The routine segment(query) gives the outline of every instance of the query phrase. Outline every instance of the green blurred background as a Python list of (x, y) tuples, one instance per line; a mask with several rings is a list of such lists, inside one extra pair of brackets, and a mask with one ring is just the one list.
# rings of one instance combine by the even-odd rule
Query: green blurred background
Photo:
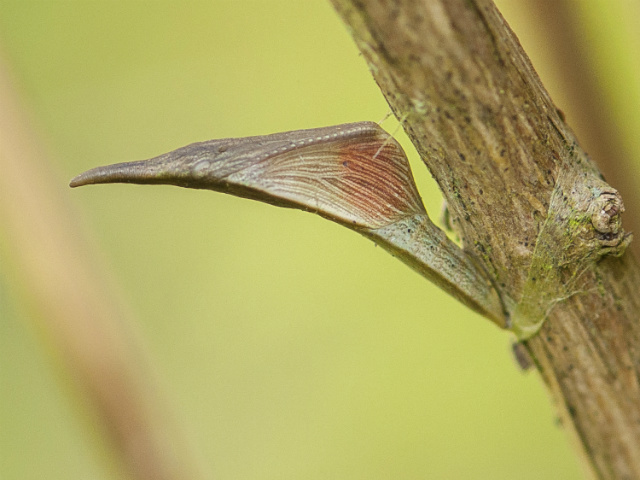
[[(509, 335), (472, 313), (362, 237), (317, 217), (205, 191), (119, 185), (68, 190), (67, 181), (92, 166), (154, 156), (197, 140), (262, 134), (362, 120), (380, 121), (390, 111), (343, 25), (326, 0), (173, 2), (163, 1), (0, 1), (0, 42), (26, 107), (53, 161), (61, 194), (72, 199), (108, 267), (109, 282), (116, 283), (134, 314), (156, 377), (208, 473), (220, 479), (320, 478), (579, 479), (581, 470), (537, 373), (523, 374), (511, 359)], [(110, 460), (86, 417), (40, 331), (24, 318), (32, 314), (13, 273), (0, 265), (0, 345), (1, 367), (0, 449), (2, 478), (111, 478)], [(436, 186), (392, 118), (382, 124), (400, 139), (408, 153), (427, 209), (437, 218), (441, 201)], [(518, 25), (527, 22), (514, 3), (503, 0), (505, 13), (527, 48)]]

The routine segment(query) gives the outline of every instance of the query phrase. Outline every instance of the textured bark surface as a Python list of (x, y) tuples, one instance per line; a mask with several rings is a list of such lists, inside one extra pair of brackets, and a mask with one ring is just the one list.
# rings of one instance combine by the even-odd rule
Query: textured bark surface
[[(637, 319), (640, 306), (640, 271), (630, 251), (619, 258), (603, 255), (622, 253), (629, 239), (621, 229), (606, 235), (594, 218), (586, 228), (588, 208), (581, 210), (579, 198), (586, 192), (612, 193), (579, 146), (546, 92), (516, 38), (490, 0), (333, 0), (334, 5), (351, 31), (383, 93), (442, 190), (449, 207), (454, 226), (468, 253), (481, 261), (495, 283), (510, 314), (515, 317), (523, 304), (550, 295), (555, 297), (538, 305), (547, 318), (539, 333), (525, 343), (553, 396), (568, 431), (572, 433), (594, 476), (604, 479), (640, 478), (640, 329)], [(557, 273), (557, 282), (532, 290), (532, 266)], [(605, 207), (617, 223), (622, 208), (619, 204)], [(547, 250), (557, 244), (556, 255), (542, 257), (539, 246), (544, 244)], [(551, 203), (564, 198), (563, 214)], [(579, 223), (580, 233), (571, 231)], [(554, 234), (547, 234), (550, 223)]]

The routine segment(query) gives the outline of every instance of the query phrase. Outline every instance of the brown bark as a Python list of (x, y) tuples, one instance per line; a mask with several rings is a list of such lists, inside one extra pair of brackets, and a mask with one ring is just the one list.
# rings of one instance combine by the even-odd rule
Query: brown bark
[[(525, 342), (555, 400), (566, 427), (574, 436), (595, 477), (604, 479), (640, 478), (640, 327), (638, 323), (640, 271), (632, 253), (600, 259), (604, 245), (586, 241), (583, 233), (573, 234), (570, 227), (587, 213), (573, 195), (580, 191), (600, 189), (596, 172), (552, 103), (516, 38), (492, 3), (486, 0), (332, 0), (354, 37), (383, 93), (441, 188), (466, 251), (481, 261), (491, 276), (512, 318), (517, 318), (523, 304), (555, 295), (554, 300), (538, 304), (548, 317), (539, 333)], [(532, 290), (532, 273), (541, 268), (554, 272), (561, 280)], [(541, 244), (549, 251), (557, 246), (556, 255), (541, 256)], [(622, 248), (625, 241), (621, 233), (616, 244)]]

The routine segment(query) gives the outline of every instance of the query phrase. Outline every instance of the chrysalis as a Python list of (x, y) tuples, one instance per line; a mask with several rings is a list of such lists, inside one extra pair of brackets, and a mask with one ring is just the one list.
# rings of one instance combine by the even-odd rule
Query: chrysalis
[(278, 206), (296, 208), (313, 212), (350, 228), (373, 240), (395, 256), (475, 310), (504, 327), (504, 316), (499, 297), (481, 268), (430, 221), (417, 191), (405, 153), (395, 140), (374, 122), (360, 122), (329, 127), (234, 139), (221, 139), (192, 144), (149, 160), (116, 164), (92, 169), (74, 178), (69, 185), (73, 187), (90, 184), (107, 183), (168, 184), (191, 188), (208, 189), (265, 202)]

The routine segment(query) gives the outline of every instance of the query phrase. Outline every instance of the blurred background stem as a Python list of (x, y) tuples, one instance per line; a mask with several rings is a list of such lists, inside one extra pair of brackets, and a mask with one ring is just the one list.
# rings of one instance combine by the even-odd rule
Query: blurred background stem
[(176, 479), (199, 478), (198, 470), (180, 429), (176, 427), (173, 414), (150, 368), (138, 337), (133, 330), (127, 308), (105, 279), (105, 272), (78, 221), (76, 211), (57, 186), (65, 181), (52, 166), (38, 140), (28, 115), (23, 111), (4, 62), (0, 62), (0, 228), (0, 244), (2, 248), (2, 272), (19, 293), (30, 314), (23, 317), (38, 334), (46, 350), (60, 367), (59, 374), (77, 395), (79, 409), (85, 412), (87, 424), (99, 444), (107, 445), (112, 457), (107, 460), (116, 475), (134, 479)]

